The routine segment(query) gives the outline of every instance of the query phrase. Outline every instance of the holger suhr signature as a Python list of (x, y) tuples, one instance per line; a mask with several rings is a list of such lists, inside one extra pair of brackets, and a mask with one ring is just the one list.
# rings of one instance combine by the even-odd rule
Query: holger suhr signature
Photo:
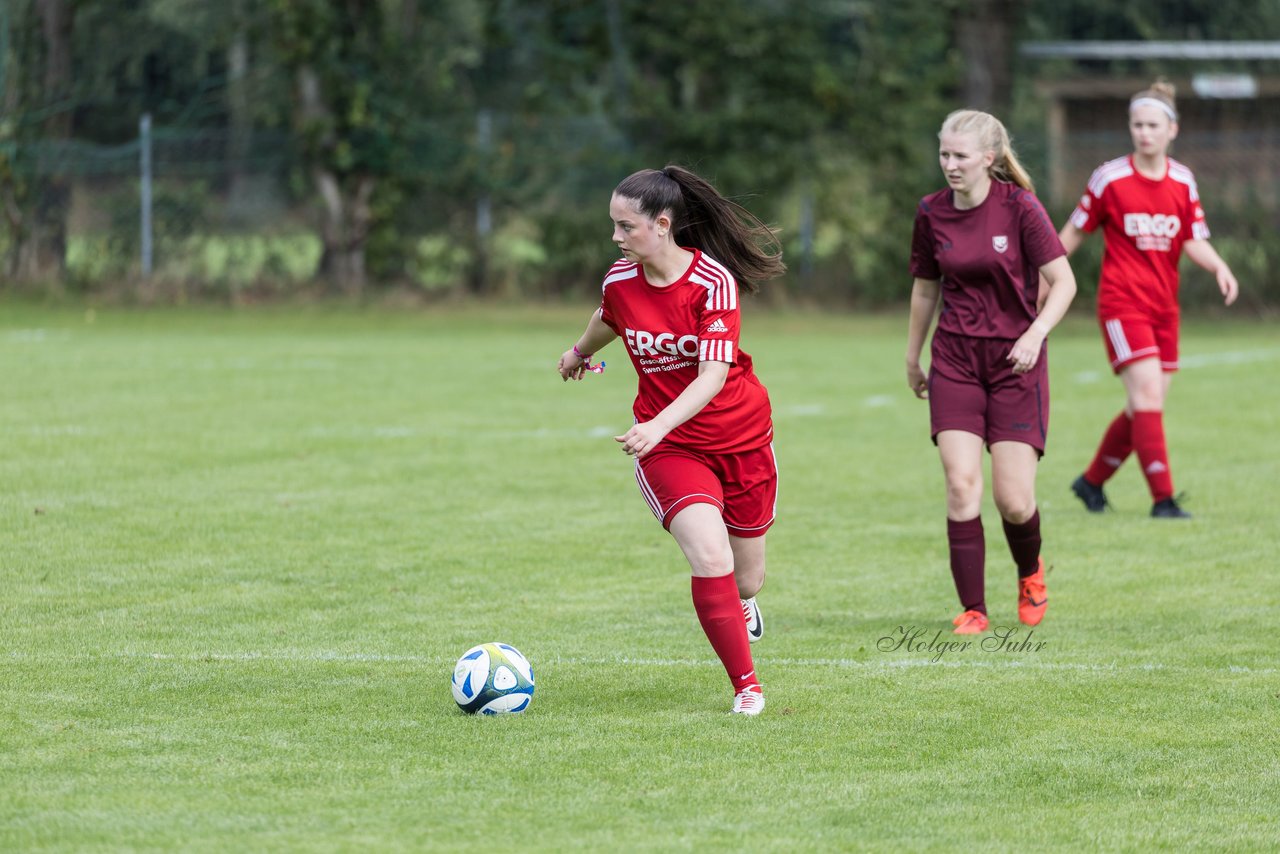
[(880, 652), (892, 652), (902, 650), (907, 652), (928, 654), (932, 663), (940, 662), (947, 654), (968, 652), (975, 650), (987, 653), (1030, 653), (1039, 652), (1047, 645), (1047, 641), (1032, 640), (1036, 630), (1030, 630), (1020, 637), (1022, 629), (1016, 626), (992, 626), (991, 634), (980, 639), (955, 639), (954, 635), (944, 636), (943, 631), (900, 625), (891, 633), (878, 639), (876, 645)]

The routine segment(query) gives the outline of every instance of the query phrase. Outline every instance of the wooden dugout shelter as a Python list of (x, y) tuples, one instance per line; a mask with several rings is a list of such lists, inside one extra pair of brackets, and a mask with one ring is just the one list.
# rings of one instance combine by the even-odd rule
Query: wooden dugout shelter
[[(1163, 75), (1176, 86), (1181, 129), (1171, 154), (1192, 168), (1204, 192), (1211, 223), (1219, 212), (1259, 210), (1280, 213), (1280, 75), (1208, 70)], [(1075, 203), (1094, 168), (1133, 149), (1127, 129), (1127, 107), (1130, 96), (1152, 84), (1154, 77), (1121, 77), (1083, 73), (1076, 76), (1036, 80), (1035, 91), (1046, 103), (1047, 202), (1060, 211)], [(1103, 42), (1037, 43), (1023, 43), (1019, 52), (1031, 58), (1064, 58), (1082, 60), (1167, 60), (1183, 69), (1256, 61), (1273, 65), (1280, 57), (1280, 42)]]

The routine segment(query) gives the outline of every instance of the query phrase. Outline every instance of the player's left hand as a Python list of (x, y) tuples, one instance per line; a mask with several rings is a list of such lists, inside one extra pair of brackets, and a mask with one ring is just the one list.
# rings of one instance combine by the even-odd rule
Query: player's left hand
[(624, 435), (613, 438), (622, 445), (624, 453), (638, 458), (643, 456), (659, 444), (668, 432), (653, 421), (634, 424)]
[(1033, 325), (1014, 344), (1006, 360), (1012, 364), (1014, 373), (1021, 374), (1026, 373), (1034, 369), (1038, 361), (1044, 342), (1044, 335)]
[(1233, 304), (1238, 297), (1239, 289), (1238, 283), (1231, 270), (1224, 265), (1217, 272), (1216, 277), (1219, 288), (1224, 298), (1225, 305), (1229, 306)]

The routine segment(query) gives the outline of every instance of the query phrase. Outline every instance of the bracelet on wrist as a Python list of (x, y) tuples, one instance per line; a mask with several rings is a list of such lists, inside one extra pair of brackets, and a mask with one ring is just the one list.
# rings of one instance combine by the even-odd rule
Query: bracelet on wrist
[(584, 354), (575, 343), (572, 348), (574, 355), (584, 362), (589, 362), (590, 358), (592, 354)]

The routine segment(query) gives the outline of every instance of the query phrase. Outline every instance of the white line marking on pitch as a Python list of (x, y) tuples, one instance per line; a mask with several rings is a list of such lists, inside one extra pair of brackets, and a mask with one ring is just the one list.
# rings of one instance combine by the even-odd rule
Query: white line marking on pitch
[(1230, 365), (1243, 364), (1261, 361), (1270, 361), (1280, 358), (1280, 349), (1271, 349), (1244, 351), (1234, 351), (1186, 356), (1180, 356), (1179, 363), (1181, 368), (1196, 368), (1220, 365)]
[[(1158, 662), (1121, 663), (1043, 662), (1030, 659), (1001, 658), (1000, 652), (982, 653), (989, 660), (973, 660), (973, 652), (948, 654), (957, 657), (936, 661), (924, 654), (917, 658), (861, 659), (835, 658), (774, 658), (757, 656), (756, 661), (760, 667), (814, 667), (888, 672), (914, 668), (954, 668), (1015, 669), (1109, 673), (1217, 673), (1231, 675), (1259, 675), (1272, 677), (1280, 673), (1280, 668), (1256, 668), (1240, 665), (1221, 667), (1199, 667)], [(266, 652), (262, 651), (218, 652), (174, 654), (130, 651), (97, 655), (32, 655), (16, 651), (9, 652), (4, 657), (12, 661), (63, 663), (119, 660), (247, 663), (251, 662), (314, 663), (405, 663), (446, 667), (452, 666), (454, 660), (435, 656), (327, 651), (296, 651)], [(661, 667), (723, 667), (717, 659), (648, 658), (621, 656), (534, 656), (543, 665), (600, 666), (623, 665)]]
[[(1246, 351), (1232, 351), (1185, 356), (1180, 356), (1179, 365), (1181, 369), (1195, 369), (1225, 365), (1236, 365), (1277, 360), (1280, 356), (1280, 349), (1275, 348)], [(1102, 371), (1090, 370), (1076, 373), (1072, 376), (1075, 382), (1083, 384), (1096, 383), (1104, 377)]]

